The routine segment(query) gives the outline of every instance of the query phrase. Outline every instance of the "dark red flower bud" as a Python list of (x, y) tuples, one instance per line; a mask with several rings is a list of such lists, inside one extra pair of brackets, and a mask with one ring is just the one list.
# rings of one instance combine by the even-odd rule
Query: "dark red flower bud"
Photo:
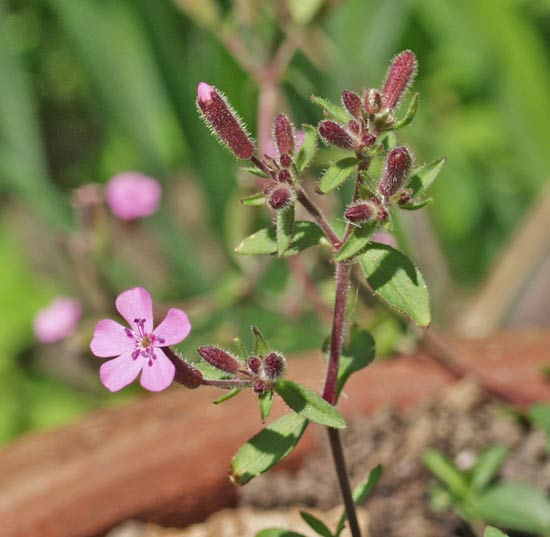
[(361, 138), (361, 144), (364, 146), (369, 146), (373, 145), (376, 141), (376, 136), (370, 133), (365, 133)]
[(202, 384), (203, 378), (201, 371), (187, 361), (170, 347), (163, 347), (163, 351), (175, 367), (175, 375), (174, 380), (190, 389), (196, 388)]
[(285, 114), (279, 114), (276, 118), (274, 123), (273, 134), (280, 155), (291, 153), (294, 151), (294, 145), (295, 145), (293, 129), (291, 123)]
[(408, 203), (411, 199), (412, 196), (410, 191), (404, 191), (400, 196), (399, 200), (398, 201), (399, 205), (404, 205)]
[(291, 176), (289, 171), (285, 169), (284, 169), (280, 171), (277, 177), (278, 177), (279, 182), (286, 183), (290, 183)]
[(292, 197), (293, 199), (292, 191), (288, 187), (284, 186), (280, 186), (273, 189), (270, 194), (268, 202), (271, 207), (276, 210), (280, 210), (283, 209), (292, 203)]
[(281, 377), (284, 373), (286, 369), (286, 359), (280, 354), (276, 352), (271, 352), (264, 360), (263, 365), (263, 369), (265, 374), (267, 378), (271, 380), (275, 380)]
[(253, 356), (248, 359), (247, 364), (249, 369), (251, 373), (257, 374), (261, 371), (260, 370), (262, 363), (260, 359), (260, 358)]
[(382, 105), (382, 98), (380, 94), (377, 90), (373, 89), (368, 89), (365, 94), (364, 101), (364, 105), (365, 111), (369, 114), (373, 115), (378, 113), (381, 109)]
[(220, 348), (213, 346), (203, 346), (198, 349), (198, 352), (204, 360), (214, 367), (223, 371), (234, 374), (237, 373), (240, 367), (240, 363), (232, 355)]
[(344, 214), (345, 219), (352, 223), (356, 224), (360, 224), (368, 222), (374, 220), (377, 210), (377, 209), (371, 202), (364, 200), (360, 200), (347, 208)]
[(318, 130), (321, 137), (325, 140), (327, 144), (346, 149), (355, 149), (355, 142), (351, 136), (342, 126), (335, 122), (327, 120), (320, 122)]
[(417, 69), (417, 61), (414, 53), (410, 50), (406, 50), (395, 57), (388, 71), (382, 94), (382, 104), (386, 107), (392, 109), (397, 107), (403, 95), (414, 79)]
[(385, 197), (389, 197), (395, 194), (402, 186), (409, 172), (412, 165), (412, 159), (411, 155), (406, 147), (399, 147), (389, 151), (387, 158), (383, 176), (379, 185), (379, 190)]
[(360, 97), (355, 93), (350, 91), (344, 90), (342, 93), (342, 100), (343, 104), (348, 111), (353, 117), (357, 118), (361, 118), (362, 114), (362, 105)]
[(281, 166), (285, 168), (289, 168), (290, 167), (292, 163), (292, 159), (289, 154), (282, 154), (280, 158), (280, 162)]
[(384, 206), (379, 206), (377, 209), (377, 220), (382, 223), (386, 221), (387, 220), (389, 215), (387, 210)]
[(352, 120), (350, 122), (349, 120), (348, 126), (349, 130), (355, 135), (359, 134), (360, 130), (360, 126), (359, 125), (356, 121)]
[(255, 147), (253, 142), (247, 133), (240, 118), (231, 107), (223, 95), (215, 88), (201, 81), (198, 87), (197, 106), (206, 122), (223, 143), (240, 159), (248, 160), (254, 155)]
[(257, 380), (254, 384), (253, 386), (254, 392), (260, 394), (266, 391), (267, 389), (267, 385), (265, 381), (261, 380)]

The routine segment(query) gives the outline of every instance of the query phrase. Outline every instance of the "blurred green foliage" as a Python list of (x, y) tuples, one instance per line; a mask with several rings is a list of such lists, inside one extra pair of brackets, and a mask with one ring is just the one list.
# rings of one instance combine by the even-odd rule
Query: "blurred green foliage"
[[(207, 298), (216, 306), (194, 319), (194, 333), (181, 349), (190, 354), (194, 345), (247, 333), (250, 324), (257, 324), (283, 352), (319, 347), (324, 331), (313, 312), (305, 311), (292, 323), (282, 322), (293, 290), (284, 263), (267, 263), (253, 296), (243, 288), (243, 280), (261, 272), (257, 261), (237, 259), (232, 248), (266, 216), (254, 208), (240, 208), (235, 160), (214, 142), (196, 113), (194, 102), (197, 83), (204, 80), (222, 88), (254, 133), (256, 128), (257, 85), (220, 44), (229, 29), (238, 31), (247, 43), (262, 42), (257, 48), (260, 59), (283, 38), (275, 19), (282, 1), (104, 0), (0, 0), (0, 201), (4, 215), (0, 221), (0, 441), (32, 427), (54, 424), (108, 399), (93, 390), (82, 394), (43, 371), (37, 351), (29, 362), (22, 358), (32, 345), (30, 322), (35, 311), (56, 293), (75, 293), (76, 286), (68, 280), (37, 268), (25, 242), (17, 240), (22, 214), (54, 234), (74, 230), (77, 224), (70, 209), (70, 193), (82, 183), (103, 182), (115, 173), (133, 168), (161, 179), (167, 192), (163, 212), (142, 224), (168, 266), (161, 281), (150, 282), (129, 260), (109, 258), (102, 269), (116, 291), (138, 283), (150, 288), (159, 300)], [(549, 67), (550, 3), (544, 0), (351, 0), (288, 3), (296, 21), (292, 26), (304, 48), (293, 57), (283, 81), (284, 94), (295, 122), (317, 123), (320, 114), (309, 98), (312, 93), (338, 101), (340, 90), (380, 84), (391, 56), (406, 47), (415, 50), (421, 67), (415, 88), (422, 93), (417, 118), (405, 135), (421, 163), (445, 154), (449, 161), (433, 192), (436, 202), (428, 211), (456, 287), (463, 288), (480, 281), (495, 256), (548, 178), (550, 101)], [(330, 276), (330, 268), (316, 268), (320, 278)], [(193, 208), (198, 212), (191, 221), (185, 214)], [(390, 325), (381, 323), (386, 337)]]

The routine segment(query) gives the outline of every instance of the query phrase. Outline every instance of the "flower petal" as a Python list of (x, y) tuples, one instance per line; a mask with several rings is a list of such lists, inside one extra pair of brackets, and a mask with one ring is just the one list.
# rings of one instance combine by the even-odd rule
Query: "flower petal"
[(153, 326), (153, 309), (151, 296), (148, 291), (141, 287), (136, 287), (123, 292), (116, 298), (116, 308), (121, 315), (128, 323), (130, 327), (135, 328), (135, 319), (145, 319), (145, 323), (144, 328), (146, 333), (151, 333)]
[(140, 358), (134, 360), (129, 352), (106, 362), (100, 367), (100, 378), (103, 385), (112, 392), (118, 391), (126, 386), (136, 379), (144, 363)]
[(171, 308), (164, 319), (153, 332), (154, 335), (164, 340), (160, 345), (163, 346), (167, 346), (177, 344), (187, 337), (191, 329), (191, 324), (186, 314), (182, 310)]
[(117, 356), (132, 350), (135, 346), (134, 339), (127, 335), (123, 326), (113, 320), (105, 319), (98, 322), (95, 327), (93, 339), (90, 344), (90, 348), (93, 354), (98, 357), (110, 357)]
[(175, 367), (162, 350), (157, 348), (155, 351), (156, 357), (151, 366), (144, 362), (141, 379), (141, 383), (142, 387), (150, 391), (158, 392), (167, 388), (173, 381), (175, 374)]

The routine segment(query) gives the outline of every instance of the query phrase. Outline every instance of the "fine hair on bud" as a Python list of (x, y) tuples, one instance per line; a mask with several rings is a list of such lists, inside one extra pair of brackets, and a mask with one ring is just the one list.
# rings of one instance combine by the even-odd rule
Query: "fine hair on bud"
[(239, 361), (226, 351), (218, 347), (212, 346), (203, 346), (198, 348), (198, 353), (204, 360), (217, 369), (233, 374), (237, 373), (240, 368), (240, 365)]
[(380, 94), (377, 90), (371, 88), (366, 91), (364, 97), (364, 108), (367, 114), (372, 115), (379, 113), (382, 107), (382, 98)]
[(266, 356), (263, 362), (263, 370), (266, 377), (271, 380), (276, 380), (281, 377), (284, 373), (286, 369), (286, 360), (282, 354), (276, 352), (272, 352)]
[(285, 114), (280, 114), (275, 118), (273, 130), (273, 136), (280, 155), (286, 155), (291, 154), (294, 150), (295, 144), (293, 128), (289, 120)]
[(260, 373), (261, 365), (262, 367), (262, 362), (260, 358), (253, 356), (248, 358), (247, 363), (248, 368), (251, 373), (256, 374), (256, 375)]
[(294, 201), (293, 191), (287, 186), (282, 185), (276, 187), (271, 190), (268, 201), (270, 207), (276, 210), (281, 210), (291, 205)]
[(214, 87), (202, 82), (198, 86), (197, 106), (199, 111), (207, 124), (222, 143), (228, 147), (238, 159), (248, 160), (255, 154), (255, 145), (245, 128), (244, 124), (238, 115), (229, 104), (225, 96)]
[(339, 124), (333, 121), (325, 120), (320, 123), (318, 129), (319, 134), (327, 144), (346, 149), (354, 150), (356, 143), (350, 134)]
[(347, 221), (354, 224), (361, 224), (370, 222), (376, 219), (377, 207), (370, 201), (364, 200), (360, 200), (347, 207), (344, 213), (344, 216)]
[(379, 184), (379, 191), (387, 198), (392, 196), (400, 190), (404, 183), (411, 169), (413, 162), (411, 154), (407, 148), (403, 146), (395, 148), (388, 153), (384, 171), (382, 178)]
[(346, 90), (342, 91), (342, 102), (344, 106), (352, 116), (358, 119), (362, 117), (362, 106), (361, 99), (358, 95), (353, 92)]
[(392, 62), (388, 71), (382, 94), (382, 103), (384, 107), (391, 109), (396, 108), (399, 104), (401, 99), (415, 78), (417, 71), (417, 62), (415, 54), (409, 50), (405, 50), (396, 56)]

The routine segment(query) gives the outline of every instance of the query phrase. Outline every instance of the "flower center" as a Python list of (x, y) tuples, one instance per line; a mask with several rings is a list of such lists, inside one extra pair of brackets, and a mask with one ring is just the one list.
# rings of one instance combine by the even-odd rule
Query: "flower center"
[(135, 349), (132, 353), (133, 360), (137, 360), (140, 356), (147, 360), (147, 364), (150, 368), (157, 358), (155, 351), (155, 346), (159, 346), (164, 343), (164, 339), (145, 332), (145, 319), (135, 318), (133, 324), (137, 327), (133, 330), (129, 328), (125, 329), (126, 335), (134, 340)]

